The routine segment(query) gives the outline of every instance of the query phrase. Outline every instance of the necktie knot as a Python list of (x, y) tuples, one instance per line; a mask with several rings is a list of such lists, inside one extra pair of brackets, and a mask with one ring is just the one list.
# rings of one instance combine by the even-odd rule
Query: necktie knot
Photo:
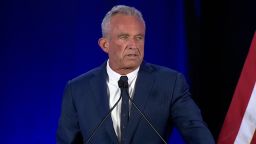
[(128, 77), (126, 76), (121, 76), (118, 82), (119, 88), (128, 88)]

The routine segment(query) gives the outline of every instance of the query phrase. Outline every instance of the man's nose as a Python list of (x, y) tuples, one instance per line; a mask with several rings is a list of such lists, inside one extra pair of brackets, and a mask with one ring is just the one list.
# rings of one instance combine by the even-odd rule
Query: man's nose
[(134, 38), (130, 38), (132, 39), (129, 39), (128, 43), (128, 47), (131, 48), (136, 48), (137, 43), (136, 45), (136, 39)]

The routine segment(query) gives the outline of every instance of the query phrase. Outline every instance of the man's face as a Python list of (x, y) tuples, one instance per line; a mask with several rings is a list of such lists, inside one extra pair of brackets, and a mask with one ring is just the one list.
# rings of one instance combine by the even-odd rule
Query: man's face
[(111, 18), (109, 30), (107, 34), (106, 41), (107, 48), (103, 51), (108, 52), (109, 58), (110, 67), (117, 72), (125, 70), (130, 72), (131, 71), (135, 70), (141, 63), (143, 59), (144, 55), (144, 46), (145, 32), (145, 28), (144, 24), (138, 17), (134, 16), (130, 16), (119, 14), (117, 14)]

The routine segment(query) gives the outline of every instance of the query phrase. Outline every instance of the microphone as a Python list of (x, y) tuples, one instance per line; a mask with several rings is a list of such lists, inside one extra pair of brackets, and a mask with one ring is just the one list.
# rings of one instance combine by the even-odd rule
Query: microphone
[[(127, 95), (128, 97), (130, 101), (131, 101), (133, 105), (139, 112), (146, 121), (154, 131), (160, 138), (164, 144), (168, 144), (167, 143), (159, 133), (154, 127), (151, 123), (146, 117), (143, 113), (134, 102), (130, 97), (128, 93)], [(128, 88), (128, 82), (126, 81), (127, 82), (119, 80), (118, 82), (119, 88)], [(126, 91), (127, 93), (129, 92), (127, 91)]]
[(117, 105), (121, 99), (121, 95), (118, 100), (114, 105), (113, 107), (112, 105), (112, 107), (107, 114), (101, 121), (97, 126), (96, 129), (95, 127), (91, 135), (86, 142), (86, 144), (90, 143), (92, 142), (90, 142), (93, 137), (96, 133), (97, 129), (99, 129), (105, 121), (109, 116), (113, 110)]

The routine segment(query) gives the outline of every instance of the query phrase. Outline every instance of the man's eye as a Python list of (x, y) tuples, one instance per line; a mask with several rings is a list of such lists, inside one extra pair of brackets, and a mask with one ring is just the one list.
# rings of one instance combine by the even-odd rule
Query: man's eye
[(125, 40), (129, 38), (128, 37), (127, 35), (124, 35), (120, 36), (120, 40), (121, 39)]
[(143, 36), (138, 36), (137, 35), (136, 40), (142, 40), (143, 38)]

